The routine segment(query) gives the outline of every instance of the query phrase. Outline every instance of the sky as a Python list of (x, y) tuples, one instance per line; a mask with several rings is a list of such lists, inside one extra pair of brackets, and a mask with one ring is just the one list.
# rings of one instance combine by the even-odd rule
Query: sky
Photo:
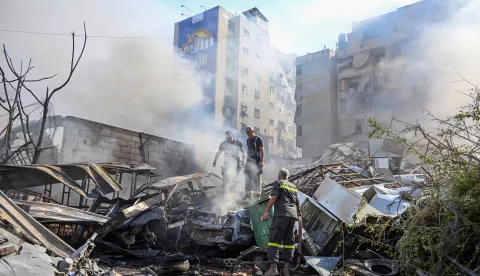
[[(294, 53), (302, 55), (322, 49), (324, 45), (330, 48), (334, 48), (339, 33), (350, 31), (353, 22), (390, 12), (401, 6), (417, 2), (417, 0), (307, 0), (290, 1), (284, 0), (249, 0), (245, 1), (207, 0), (198, 1), (188, 0), (182, 1), (174, 0), (144, 0), (140, 1), (108, 0), (99, 1), (85, 0), (74, 0), (70, 1), (52, 0), (37, 1), (33, 0), (0, 0), (2, 7), (0, 14), (0, 29), (5, 30), (56, 33), (68, 33), (74, 30), (81, 31), (81, 26), (85, 20), (90, 35), (113, 36), (139, 36), (168, 38), (173, 36), (173, 23), (183, 19), (182, 12), (193, 16), (193, 12), (181, 7), (183, 5), (196, 12), (204, 10), (201, 5), (209, 9), (219, 4), (233, 13), (240, 13), (256, 6), (270, 21), (270, 30), (272, 43), (281, 50), (288, 53)], [(35, 36), (40, 41), (50, 37), (31, 34), (15, 34), (14, 39), (21, 39), (25, 36)], [(0, 32), (0, 40), (6, 36), (6, 32)]]

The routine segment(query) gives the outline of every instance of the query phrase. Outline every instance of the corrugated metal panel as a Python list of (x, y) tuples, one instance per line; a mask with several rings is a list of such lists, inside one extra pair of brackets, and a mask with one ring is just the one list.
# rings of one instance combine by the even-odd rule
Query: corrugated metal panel
[(75, 250), (53, 233), (20, 208), (3, 193), (0, 190), (0, 216), (16, 227), (24, 232), (34, 239), (38, 240), (38, 241), (55, 254), (61, 257), (69, 257)]

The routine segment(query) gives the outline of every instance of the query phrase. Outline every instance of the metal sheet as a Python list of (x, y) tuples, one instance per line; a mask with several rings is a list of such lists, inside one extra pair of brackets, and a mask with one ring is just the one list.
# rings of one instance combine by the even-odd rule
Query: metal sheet
[(17, 200), (16, 203), (26, 204), (30, 206), (29, 210), (29, 214), (33, 217), (37, 219), (41, 219), (52, 220), (62, 222), (79, 222), (90, 223), (94, 222), (96, 223), (103, 224), (107, 222), (110, 218), (100, 215), (79, 209), (51, 203), (32, 201)]
[(207, 177), (211, 177), (220, 178), (216, 175), (212, 173), (195, 173), (197, 174), (192, 174), (188, 175), (171, 177), (166, 179), (151, 183), (147, 183), (138, 188), (136, 192), (131, 196), (132, 198), (137, 196), (147, 189), (160, 190), (164, 190), (169, 189), (178, 184), (189, 180), (206, 178)]
[(114, 192), (120, 192), (124, 188), (113, 178), (100, 166), (96, 164), (86, 163), (84, 164), (63, 164), (55, 165), (64, 170), (72, 179), (77, 180), (82, 180), (88, 175), (93, 181), (97, 186), (103, 194), (108, 194)]
[(20, 208), (3, 193), (0, 190), (0, 216), (7, 221), (33, 238), (37, 240), (55, 254), (61, 257), (69, 257), (75, 250), (53, 233)]
[(307, 263), (319, 273), (319, 275), (323, 276), (327, 276), (331, 275), (331, 273), (335, 268), (340, 261), (342, 257), (324, 257), (310, 256), (306, 256), (304, 257)]
[(345, 223), (350, 224), (354, 222), (354, 216), (358, 211), (363, 198), (357, 193), (346, 189), (334, 181), (327, 177), (326, 177), (318, 188), (314, 193), (314, 197), (320, 205), (321, 205), (334, 215)]
[(87, 193), (83, 190), (81, 186), (72, 179), (60, 168), (56, 166), (44, 165), (32, 165), (24, 166), (4, 165), (0, 165), (0, 176), (1, 174), (0, 188), (4, 190), (11, 188), (10, 184), (15, 188), (28, 188), (42, 186), (49, 184), (62, 183), (66, 185), (82, 196), (87, 198)]

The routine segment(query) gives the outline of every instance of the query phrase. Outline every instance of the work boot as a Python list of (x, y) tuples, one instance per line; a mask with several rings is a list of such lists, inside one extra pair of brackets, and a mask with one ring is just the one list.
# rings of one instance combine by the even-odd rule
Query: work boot
[(288, 263), (287, 262), (284, 266), (283, 271), (283, 275), (286, 276), (290, 276), (290, 264)]
[(277, 267), (277, 264), (273, 263), (270, 266), (269, 270), (265, 273), (265, 276), (274, 276), (279, 275)]

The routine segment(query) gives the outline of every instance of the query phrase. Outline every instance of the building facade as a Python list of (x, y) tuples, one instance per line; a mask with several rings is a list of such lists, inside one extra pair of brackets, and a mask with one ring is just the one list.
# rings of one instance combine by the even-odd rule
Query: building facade
[(175, 24), (175, 36), (174, 43), (183, 53), (184, 57), (195, 61), (200, 80), (204, 86), (204, 99), (207, 112), (215, 121), (219, 125), (227, 129), (236, 129), (243, 135), (246, 126), (253, 126), (257, 134), (263, 138), (267, 154), (271, 154), (285, 157), (298, 157), (298, 152), (295, 141), (294, 113), (295, 107), (293, 94), (295, 85), (294, 68), (295, 56), (283, 54), (271, 45), (268, 33), (268, 20), (258, 9), (254, 8), (244, 12), (240, 15), (234, 15), (220, 6), (211, 9), (179, 22)]
[[(297, 110), (296, 114), (297, 134), (297, 145), (302, 148), (304, 156), (316, 156), (322, 153), (328, 145), (334, 143), (359, 141), (367, 139), (369, 134), (368, 118), (375, 118), (383, 127), (388, 127), (392, 118), (408, 116), (409, 111), (422, 109), (421, 92), (426, 90), (429, 75), (419, 70), (415, 71), (415, 79), (405, 74), (408, 69), (411, 76), (413, 71), (409, 69), (410, 63), (423, 54), (422, 50), (423, 36), (428, 25), (444, 21), (458, 7), (453, 7), (450, 2), (443, 0), (425, 0), (398, 9), (393, 12), (366, 20), (354, 23), (350, 34), (339, 34), (336, 52), (325, 50), (297, 58), (296, 94)], [(406, 91), (420, 100), (415, 101), (405, 96)]]
[(315, 53), (310, 53), (304, 56), (297, 57), (296, 62), (296, 81), (295, 98), (297, 105), (295, 116), (295, 122), (297, 126), (297, 146), (302, 148), (303, 157), (314, 157), (320, 155), (326, 147), (338, 141), (337, 116), (337, 73), (335, 53), (329, 49), (325, 49)]

